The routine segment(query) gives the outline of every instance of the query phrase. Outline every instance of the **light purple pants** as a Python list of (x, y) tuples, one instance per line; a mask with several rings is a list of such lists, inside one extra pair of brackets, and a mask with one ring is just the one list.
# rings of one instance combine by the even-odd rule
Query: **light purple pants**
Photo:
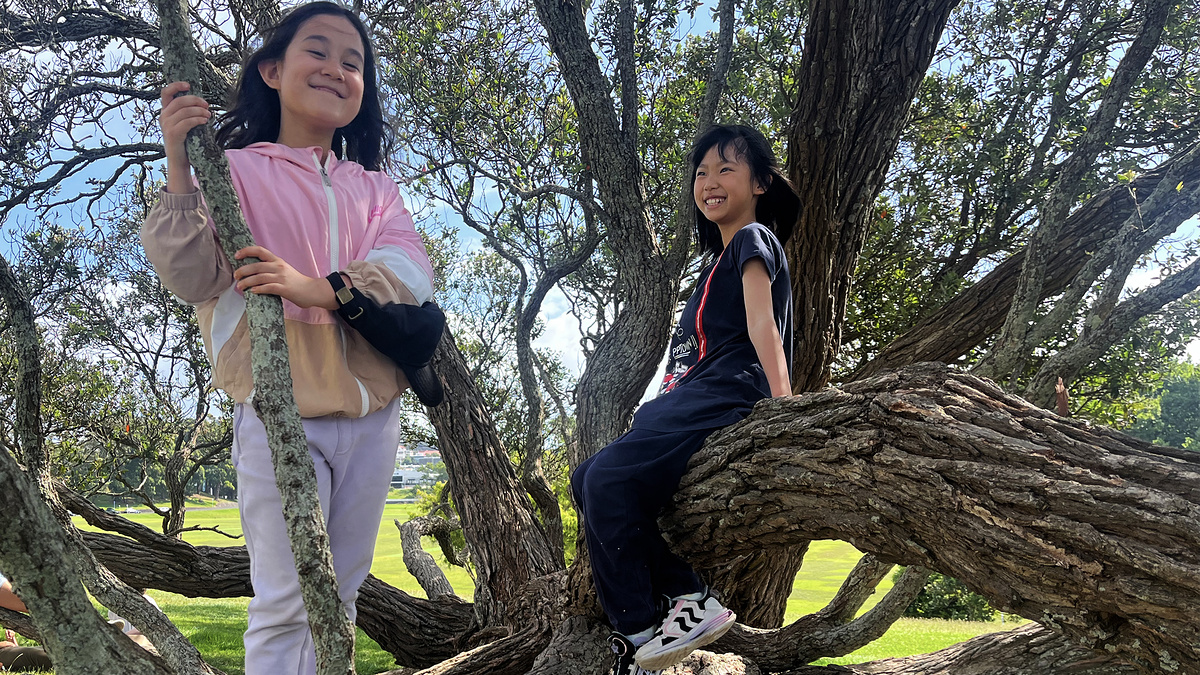
[[(232, 460), (237, 473), (240, 516), (251, 565), (251, 579), (255, 593), (249, 604), (249, 626), (244, 636), (246, 675), (315, 675), (315, 652), (284, 520), (264, 427), (249, 405), (235, 405)], [(303, 419), (309, 452), (315, 464), (321, 508), (326, 520), (341, 600), (352, 622), (356, 616), (355, 601), (359, 588), (369, 573), (398, 445), (398, 401), (363, 418), (324, 417)]]

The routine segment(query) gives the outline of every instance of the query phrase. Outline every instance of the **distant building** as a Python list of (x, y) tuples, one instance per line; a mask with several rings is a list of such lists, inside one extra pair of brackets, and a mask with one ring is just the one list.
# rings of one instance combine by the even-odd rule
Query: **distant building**
[(436, 463), (442, 461), (440, 453), (437, 449), (424, 443), (420, 443), (411, 448), (402, 445), (397, 449), (396, 464), (397, 468), (405, 466), (422, 466)]
[(391, 483), (392, 487), (400, 488), (420, 485), (426, 483), (426, 474), (424, 474), (414, 466), (408, 465), (395, 469)]

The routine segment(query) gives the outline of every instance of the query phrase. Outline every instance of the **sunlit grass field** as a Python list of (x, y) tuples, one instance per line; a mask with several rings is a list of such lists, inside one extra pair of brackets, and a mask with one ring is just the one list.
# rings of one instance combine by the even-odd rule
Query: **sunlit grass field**
[[(246, 598), (220, 599), (195, 599), (155, 590), (150, 590), (163, 610), (198, 648), (211, 664), (231, 675), (243, 675), (241, 636), (246, 627)], [(980, 634), (1014, 627), (1013, 621), (988, 623), (915, 619), (901, 619), (880, 639), (847, 656), (823, 660), (819, 664), (847, 664), (934, 651)], [(825, 541), (813, 543), (788, 601), (787, 622), (821, 609), (836, 592), (861, 555), (851, 545), (842, 542)], [(419, 585), (404, 567), (398, 531), (393, 520), (403, 521), (415, 514), (416, 506), (407, 504), (387, 505), (379, 530), (372, 573), (384, 581), (413, 595), (423, 595)], [(393, 658), (358, 630), (357, 672), (368, 675), (395, 668)], [(187, 524), (218, 528), (229, 534), (241, 534), (236, 508), (209, 510), (189, 510)], [(463, 569), (442, 564), (450, 582), (460, 596), (470, 599), (473, 592), (472, 581)], [(185, 539), (193, 544), (218, 546), (239, 545), (240, 541), (207, 531), (185, 533)], [(151, 513), (121, 515), (156, 530), (161, 527), (160, 519)], [(873, 606), (892, 585), (890, 575), (865, 605), (863, 612)], [(423, 546), (439, 561), (443, 560), (436, 543), (427, 537)]]

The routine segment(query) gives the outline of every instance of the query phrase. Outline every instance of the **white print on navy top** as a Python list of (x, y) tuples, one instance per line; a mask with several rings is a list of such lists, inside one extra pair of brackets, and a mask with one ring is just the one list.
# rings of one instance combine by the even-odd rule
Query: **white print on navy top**
[[(676, 332), (676, 337), (670, 350), (671, 358), (667, 372), (661, 385), (659, 395), (670, 392), (705, 355), (706, 349), (706, 338), (703, 325), (703, 314), (707, 302), (713, 274), (724, 255), (723, 250), (712, 266), (700, 292), (698, 305), (695, 310), (694, 331), (691, 335), (685, 326), (691, 327), (692, 322), (688, 320), (696, 296), (689, 300)], [(680, 340), (686, 334), (686, 339)]]

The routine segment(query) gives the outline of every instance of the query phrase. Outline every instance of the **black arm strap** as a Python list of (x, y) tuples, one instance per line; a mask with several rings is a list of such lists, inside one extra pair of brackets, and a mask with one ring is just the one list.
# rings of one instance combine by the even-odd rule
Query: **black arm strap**
[(339, 307), (337, 311), (348, 323), (359, 318), (364, 314), (366, 298), (361, 292), (354, 288), (348, 288), (345, 284), (340, 273), (336, 271), (326, 276), (334, 291)]

